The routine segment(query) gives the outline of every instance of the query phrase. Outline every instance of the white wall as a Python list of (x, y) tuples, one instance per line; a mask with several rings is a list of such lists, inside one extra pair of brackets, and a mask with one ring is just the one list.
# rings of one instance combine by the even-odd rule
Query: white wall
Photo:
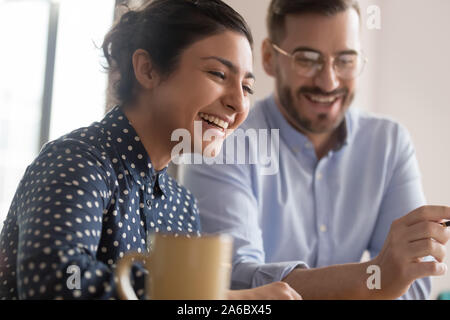
[[(448, 94), (450, 70), (450, 41), (448, 36), (450, 29), (450, 0), (433, 0), (429, 1), (417, 0), (360, 0), (363, 21), (362, 36), (363, 48), (369, 59), (369, 64), (360, 79), (359, 91), (354, 104), (361, 108), (392, 117), (406, 126), (412, 135), (422, 173), (424, 189), (429, 203), (434, 204), (450, 205), (450, 95)], [(262, 98), (273, 90), (273, 81), (262, 71), (260, 53), (261, 42), (266, 35), (265, 18), (269, 0), (225, 0), (229, 4), (243, 15), (252, 29), (255, 40), (255, 74), (257, 78), (255, 100)], [(378, 5), (381, 10), (381, 30), (370, 30), (366, 27), (367, 9), (369, 5)], [(431, 298), (435, 298), (443, 289), (450, 290), (450, 270), (446, 276), (433, 278), (433, 289)], [(450, 268), (450, 245), (448, 245), (446, 261)]]
[[(449, 58), (450, 46), (449, 34), (450, 28), (450, 1), (446, 0), (425, 1), (421, 0), (378, 0), (382, 11), (382, 28), (377, 39), (377, 51), (378, 66), (373, 87), (375, 100), (374, 111), (379, 113), (388, 114), (402, 123), (409, 129), (414, 142), (422, 174), (425, 193), (430, 204), (450, 205), (450, 101), (449, 88), (450, 62)], [(446, 276), (433, 278), (432, 298), (445, 289), (450, 291), (450, 270)], [(447, 245), (447, 254), (446, 263), (450, 268), (450, 245)]]

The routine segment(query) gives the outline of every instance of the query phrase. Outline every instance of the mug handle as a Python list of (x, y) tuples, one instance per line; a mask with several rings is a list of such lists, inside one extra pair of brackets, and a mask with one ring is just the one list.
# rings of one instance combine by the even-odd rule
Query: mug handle
[(117, 273), (118, 281), (117, 286), (119, 298), (123, 300), (139, 300), (130, 282), (130, 272), (132, 265), (136, 262), (147, 263), (149, 259), (148, 256), (142, 253), (134, 252), (130, 252), (125, 255), (118, 261), (117, 266)]

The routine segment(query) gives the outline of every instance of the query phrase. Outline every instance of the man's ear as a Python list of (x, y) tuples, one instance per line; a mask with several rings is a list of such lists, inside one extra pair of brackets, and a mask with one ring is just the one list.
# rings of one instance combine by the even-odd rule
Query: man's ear
[(154, 88), (157, 84), (159, 80), (158, 75), (153, 65), (151, 58), (149, 54), (146, 50), (141, 49), (137, 49), (133, 54), (132, 59), (133, 68), (136, 79), (140, 86), (144, 89), (150, 90)]
[(274, 53), (271, 42), (267, 37), (263, 42), (262, 45), (262, 60), (264, 69), (266, 73), (270, 76), (275, 77), (275, 58)]

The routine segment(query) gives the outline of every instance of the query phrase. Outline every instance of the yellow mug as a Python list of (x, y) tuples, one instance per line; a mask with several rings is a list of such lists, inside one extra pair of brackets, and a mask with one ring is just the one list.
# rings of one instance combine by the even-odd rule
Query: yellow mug
[(157, 300), (221, 300), (226, 298), (226, 293), (229, 288), (231, 268), (232, 244), (232, 238), (227, 235), (211, 235), (199, 237), (192, 237), (157, 234), (153, 236), (151, 252), (147, 254), (132, 252), (126, 254), (117, 262), (118, 291), (120, 299), (134, 300), (138, 299), (130, 282), (130, 272), (132, 265), (136, 262), (141, 262), (148, 272), (145, 282), (146, 298)]

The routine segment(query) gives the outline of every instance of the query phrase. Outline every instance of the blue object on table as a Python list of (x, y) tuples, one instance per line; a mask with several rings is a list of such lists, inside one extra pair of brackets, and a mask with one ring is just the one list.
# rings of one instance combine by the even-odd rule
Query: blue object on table
[(450, 291), (447, 291), (440, 293), (437, 299), (438, 300), (450, 300)]

